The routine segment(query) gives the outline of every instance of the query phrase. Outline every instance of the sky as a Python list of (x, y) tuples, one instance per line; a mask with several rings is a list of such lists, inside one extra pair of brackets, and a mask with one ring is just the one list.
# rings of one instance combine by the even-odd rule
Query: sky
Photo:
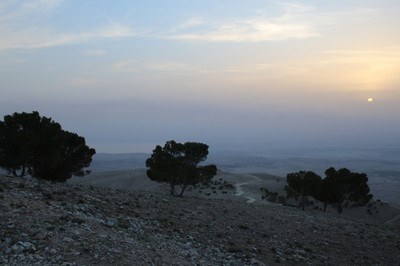
[(333, 146), (359, 147), (400, 145), (400, 0), (337, 0), (333, 1), (237, 0), (168, 1), (36, 0), (1, 0), (0, 5), (0, 117), (17, 112), (39, 111), (41, 115), (53, 118), (66, 130), (78, 133), (98, 152), (150, 152), (155, 146), (168, 140), (205, 142), (215, 149), (242, 150), (268, 149), (272, 147)]

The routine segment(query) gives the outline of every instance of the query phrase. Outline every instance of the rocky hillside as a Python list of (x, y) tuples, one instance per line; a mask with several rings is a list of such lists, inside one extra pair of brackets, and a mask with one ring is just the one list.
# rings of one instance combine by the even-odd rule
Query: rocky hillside
[(272, 204), (248, 204), (242, 199), (211, 199), (190, 197), (177, 198), (161, 193), (120, 190), (78, 185), (56, 184), (0, 176), (0, 263), (6, 265), (90, 265), (94, 264), (145, 265), (273, 265), (277, 264), (292, 265), (304, 264), (321, 265), (398, 265), (400, 258), (400, 227), (396, 225), (388, 225), (365, 221), (347, 220), (330, 214), (303, 212), (298, 209)]

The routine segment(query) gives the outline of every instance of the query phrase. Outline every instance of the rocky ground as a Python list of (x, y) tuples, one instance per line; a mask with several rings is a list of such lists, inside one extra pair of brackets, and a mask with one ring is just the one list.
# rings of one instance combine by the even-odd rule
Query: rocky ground
[(59, 184), (0, 176), (0, 264), (7, 265), (90, 265), (94, 264), (107, 265), (111, 264), (130, 265), (274, 265), (399, 265), (400, 257), (400, 227), (396, 225), (345, 219), (321, 212), (304, 212), (296, 208), (269, 203), (259, 203), (249, 204), (239, 197), (228, 199), (211, 199), (191, 197), (177, 198), (161, 193), (122, 190), (79, 185)]

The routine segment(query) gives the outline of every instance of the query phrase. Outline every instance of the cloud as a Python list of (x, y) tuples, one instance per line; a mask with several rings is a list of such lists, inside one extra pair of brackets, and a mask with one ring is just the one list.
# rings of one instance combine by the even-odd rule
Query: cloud
[(286, 65), (285, 63), (276, 63), (272, 64), (260, 63), (248, 64), (230, 65), (208, 66), (172, 61), (155, 61), (133, 60), (123, 60), (115, 62), (112, 66), (114, 72), (136, 73), (155, 72), (176, 75), (182, 75), (202, 78), (205, 74), (209, 78), (213, 78), (225, 80), (239, 80), (243, 79), (248, 81), (253, 80), (265, 80), (297, 75), (304, 72), (304, 68), (301, 66)]
[(281, 14), (277, 16), (268, 16), (262, 11), (258, 10), (259, 16), (251, 18), (235, 19), (216, 20), (197, 17), (184, 21), (173, 29), (172, 33), (165, 36), (167, 38), (191, 41), (228, 42), (253, 42), (278, 41), (292, 39), (305, 39), (320, 36), (313, 24), (304, 19), (304, 16), (308, 16), (310, 12), (314, 10), (313, 7), (296, 4), (281, 4)]
[(315, 54), (315, 57), (303, 61), (290, 62), (286, 64), (298, 69), (298, 74), (289, 79), (293, 82), (301, 84), (306, 82), (310, 86), (325, 88), (333, 88), (336, 90), (344, 90), (348, 91), (361, 90), (365, 91), (374, 90), (384, 90), (390, 87), (394, 84), (399, 84), (400, 62), (400, 47), (389, 47), (377, 50), (359, 49), (328, 50)]
[(56, 7), (64, 1), (60, 0), (40, 0), (22, 1), (22, 3), (18, 4), (19, 1), (7, 0), (2, 0), (0, 7), (0, 22), (7, 22), (24, 19), (35, 13), (40, 14), (50, 11)]
[(283, 3), (282, 6), (284, 8), (282, 8), (285, 12), (286, 13), (300, 13), (309, 12), (314, 10), (316, 9), (312, 6), (309, 6), (300, 4), (290, 3)]
[(87, 87), (99, 84), (101, 83), (101, 80), (97, 79), (85, 78), (75, 78), (71, 80), (70, 80), (69, 84), (73, 87)]
[(195, 16), (176, 25), (171, 28), (147, 29), (143, 32), (135, 31), (127, 24), (123, 22), (114, 22), (110, 20), (103, 26), (76, 32), (63, 30), (55, 28), (55, 24), (45, 21), (46, 16), (58, 8), (63, 0), (38, 0), (26, 1), (4, 0), (0, 4), (0, 50), (20, 48), (25, 49), (32, 49), (66, 45), (89, 42), (97, 39), (126, 38), (142, 36), (149, 38), (156, 38), (189, 41), (220, 42), (255, 42), (282, 41), (296, 39), (307, 39), (322, 36), (325, 31), (326, 27), (351, 23), (360, 23), (371, 18), (377, 10), (361, 8), (342, 12), (321, 12), (311, 6), (289, 3), (281, 3), (278, 15), (267, 15), (260, 10), (255, 17), (239, 18), (204, 18), (200, 16)]
[(29, 61), (28, 59), (19, 57), (17, 56), (12, 56), (5, 54), (0, 54), (0, 69), (6, 69), (13, 66), (23, 64)]
[(134, 36), (136, 35), (130, 27), (121, 23), (109, 22), (104, 26), (80, 32), (68, 32), (51, 27), (47, 21), (43, 21), (43, 13), (47, 14), (57, 8), (62, 1), (60, 0), (38, 0), (18, 2), (5, 0), (0, 6), (0, 50), (20, 48), (29, 49), (42, 48), (88, 42), (95, 39), (104, 38), (118, 38)]
[(235, 42), (251, 42), (274, 41), (293, 39), (302, 39), (319, 36), (319, 34), (311, 27), (305, 24), (288, 21), (280, 21), (263, 18), (256, 18), (258, 19), (253, 19), (222, 23), (220, 24), (208, 25), (208, 29), (202, 29), (196, 32), (186, 32), (168, 36), (168, 38), (192, 41), (228, 42), (226, 41)]
[(138, 60), (124, 60), (116, 62), (112, 66), (113, 70), (117, 71), (126, 72), (138, 72), (140, 69)]
[(110, 38), (125, 37), (134, 36), (135, 34), (136, 33), (132, 32), (130, 28), (121, 24), (116, 23), (112, 23), (111, 25), (98, 30), (93, 32), (92, 35), (105, 38)]
[(32, 27), (18, 30), (5, 29), (0, 27), (0, 49), (4, 49), (23, 48), (27, 49), (42, 48), (66, 45), (71, 44), (88, 42), (94, 39), (105, 38), (103, 39), (112, 38), (118, 38), (122, 37), (135, 36), (135, 33), (128, 27), (118, 24), (114, 24), (102, 28), (80, 33), (62, 33), (49, 29)]
[(262, 10), (257, 11), (258, 16), (249, 18), (220, 20), (211, 18), (205, 19), (198, 16), (183, 22), (177, 26), (175, 26), (171, 32), (160, 37), (189, 41), (228, 42), (254, 42), (281, 41), (293, 39), (305, 39), (323, 36), (323, 32), (326, 32), (326, 27), (333, 27), (339, 25), (361, 24), (371, 19), (379, 13), (378, 10), (367, 8), (357, 8), (344, 11), (334, 11), (324, 12), (316, 9), (316, 7), (290, 3), (282, 3), (280, 6), (280, 14), (274, 16), (268, 15)]
[(112, 65), (113, 71), (128, 72), (154, 71), (159, 72), (174, 72), (178, 73), (189, 72), (193, 72), (195, 69), (190, 65), (184, 63), (169, 61), (152, 61), (130, 60), (124, 60), (116, 62)]
[(89, 50), (84, 52), (86, 55), (91, 56), (101, 56), (106, 54), (106, 51), (98, 49), (92, 49), (94, 50)]
[(329, 50), (322, 53), (326, 55), (327, 59), (321, 62), (323, 64), (362, 64), (367, 66), (371, 69), (385, 69), (388, 71), (399, 71), (400, 65), (400, 47), (391, 47), (378, 50)]
[(347, 55), (360, 56), (362, 57), (366, 55), (372, 55), (389, 56), (391, 57), (395, 55), (400, 57), (400, 47), (387, 47), (387, 48), (376, 50), (330, 50), (324, 51), (325, 54), (336, 55)]
[(192, 18), (183, 22), (179, 25), (175, 27), (172, 31), (176, 31), (188, 29), (204, 25), (207, 23), (203, 19), (195, 17), (196, 18)]

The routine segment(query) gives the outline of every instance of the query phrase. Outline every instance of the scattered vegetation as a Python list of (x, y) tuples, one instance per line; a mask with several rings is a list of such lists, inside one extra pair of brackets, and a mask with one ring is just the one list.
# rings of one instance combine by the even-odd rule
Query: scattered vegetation
[(274, 203), (279, 203), (283, 205), (287, 205), (288, 204), (286, 199), (285, 196), (281, 195), (280, 196), (278, 192), (272, 192), (267, 189), (269, 188), (263, 187), (259, 189), (262, 193), (262, 194), (261, 198)]
[[(192, 186), (193, 189), (198, 189), (198, 192), (201, 193), (206, 192), (206, 194), (208, 190), (212, 190), (212, 192), (216, 194), (219, 192), (223, 194), (228, 194), (228, 192), (231, 193), (235, 190), (235, 186), (232, 184), (221, 178), (217, 179), (219, 180), (208, 180), (205, 182), (200, 183)], [(192, 188), (188, 188), (189, 191)]]

